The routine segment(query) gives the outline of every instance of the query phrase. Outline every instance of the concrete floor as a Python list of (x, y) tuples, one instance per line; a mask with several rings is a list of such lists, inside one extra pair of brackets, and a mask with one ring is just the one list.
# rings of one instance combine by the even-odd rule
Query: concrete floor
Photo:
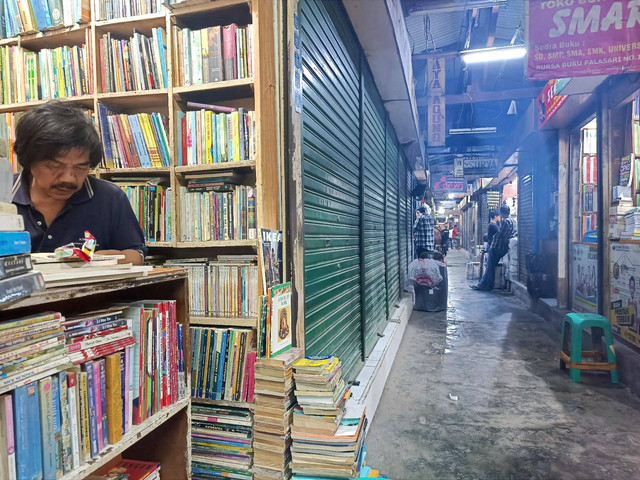
[[(454, 251), (449, 257), (449, 309), (438, 313), (414, 312), (410, 320), (367, 439), (367, 462), (394, 480), (544, 480), (640, 480), (640, 401), (625, 388), (612, 386), (607, 375), (583, 374), (583, 384), (571, 383), (566, 372), (558, 369), (559, 343), (556, 332), (541, 318), (528, 312), (511, 296), (472, 291), (465, 277), (466, 254)], [(451, 401), (449, 394), (457, 396), (459, 401)]]

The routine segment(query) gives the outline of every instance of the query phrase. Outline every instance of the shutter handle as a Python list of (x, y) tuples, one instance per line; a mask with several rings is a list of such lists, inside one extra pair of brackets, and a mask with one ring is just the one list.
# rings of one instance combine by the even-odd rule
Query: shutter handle
[(329, 247), (330, 245), (330, 240), (326, 239), (328, 240), (325, 240), (325, 247)]

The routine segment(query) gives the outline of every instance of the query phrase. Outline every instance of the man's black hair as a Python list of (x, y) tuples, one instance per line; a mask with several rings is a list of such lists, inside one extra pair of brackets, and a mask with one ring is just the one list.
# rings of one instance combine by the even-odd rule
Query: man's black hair
[(509, 206), (505, 205), (502, 205), (500, 208), (500, 215), (503, 217), (508, 217), (510, 214), (510, 210)]
[(419, 212), (425, 214), (427, 211), (426, 206), (422, 205), (418, 208), (418, 210)]
[(96, 129), (91, 119), (83, 109), (70, 103), (57, 100), (52, 100), (44, 104), (34, 107), (21, 116), (16, 127), (16, 139), (14, 145), (14, 150), (20, 164), (26, 171), (30, 171), (30, 167), (37, 162), (48, 159), (53, 159), (68, 152), (74, 148), (81, 148), (89, 153), (89, 160), (92, 168), (98, 166), (102, 159), (102, 145)]
[(499, 215), (499, 211), (496, 209), (491, 209), (489, 215), (490, 215), (490, 219), (494, 219), (495, 217)]

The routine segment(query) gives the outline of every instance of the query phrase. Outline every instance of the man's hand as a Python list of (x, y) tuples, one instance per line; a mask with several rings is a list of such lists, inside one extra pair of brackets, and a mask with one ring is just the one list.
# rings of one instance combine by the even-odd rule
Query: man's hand
[(142, 256), (139, 251), (132, 249), (127, 249), (125, 250), (106, 250), (96, 251), (95, 254), (106, 255), (124, 255), (126, 258), (118, 260), (118, 264), (126, 264), (130, 263), (134, 265), (142, 265), (143, 261)]

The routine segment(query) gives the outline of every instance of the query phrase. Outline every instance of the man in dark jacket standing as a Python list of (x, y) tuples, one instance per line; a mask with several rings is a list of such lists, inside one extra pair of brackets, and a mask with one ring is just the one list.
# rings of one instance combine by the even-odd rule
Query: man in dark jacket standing
[(500, 225), (498, 231), (493, 237), (489, 249), (489, 255), (487, 263), (487, 268), (482, 278), (477, 286), (471, 287), (478, 290), (489, 291), (493, 290), (495, 281), (495, 269), (502, 257), (508, 253), (509, 249), (509, 240), (516, 235), (516, 225), (514, 220), (510, 216), (510, 210), (508, 206), (504, 205), (500, 208)]

